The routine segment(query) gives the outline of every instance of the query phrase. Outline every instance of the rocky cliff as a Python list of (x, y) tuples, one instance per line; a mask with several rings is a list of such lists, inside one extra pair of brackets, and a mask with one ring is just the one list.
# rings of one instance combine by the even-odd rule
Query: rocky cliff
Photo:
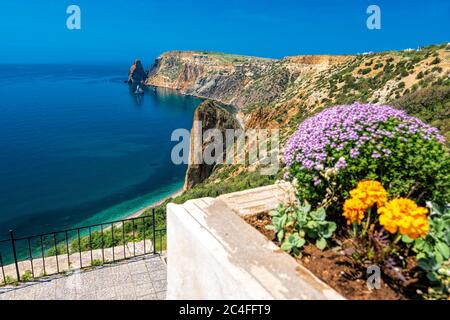
[[(222, 141), (225, 141), (225, 129), (237, 129), (241, 127), (235, 118), (232, 112), (225, 107), (214, 101), (206, 100), (195, 110), (192, 128), (190, 138), (190, 146), (189, 163), (185, 178), (184, 190), (189, 189), (197, 184), (202, 182), (210, 176), (216, 166), (216, 162), (208, 164), (204, 162), (200, 164), (196, 164), (195, 157), (200, 160), (204, 153), (207, 142), (203, 140), (203, 134), (209, 129), (220, 129), (222, 136)], [(215, 157), (226, 157), (226, 149), (224, 152), (219, 154), (214, 154)], [(201, 126), (197, 126), (196, 124), (201, 124)]]
[[(227, 104), (231, 104), (237, 107), (241, 107), (250, 103), (254, 100), (259, 100), (256, 93), (250, 94), (245, 91), (252, 86), (250, 84), (268, 72), (269, 68), (276, 62), (275, 60), (222, 54), (218, 53), (186, 52), (173, 51), (165, 53), (158, 58), (153, 66), (149, 71), (149, 75), (146, 81), (146, 85), (160, 86), (178, 90), (182, 93), (215, 100)], [(264, 99), (268, 96), (266, 92)]]
[(279, 60), (197, 51), (173, 51), (162, 54), (150, 69), (144, 84), (171, 88), (186, 94), (211, 99), (234, 106), (242, 111), (246, 127), (280, 127), (292, 130), (300, 120), (318, 108), (356, 101), (378, 103), (386, 103), (422, 88), (433, 85), (449, 82), (450, 68), (450, 54), (448, 46), (444, 44), (415, 50), (393, 51), (355, 55), (316, 55), (287, 57)]
[[(238, 122), (233, 115), (214, 102), (207, 101), (196, 111), (195, 118), (204, 121), (205, 129), (214, 127), (223, 128), (224, 119), (240, 123), (247, 128), (279, 128), (281, 140), (285, 140), (289, 137), (301, 121), (316, 111), (329, 106), (356, 102), (391, 103), (408, 111), (412, 109), (418, 111), (412, 114), (436, 125), (445, 136), (450, 136), (448, 105), (447, 100), (437, 106), (422, 105), (420, 101), (425, 97), (427, 101), (434, 97), (439, 97), (450, 89), (450, 47), (447, 43), (440, 45), (433, 45), (415, 50), (392, 51), (351, 55), (314, 55), (287, 57), (279, 60), (199, 51), (173, 51), (162, 54), (150, 68), (145, 80), (146, 85), (170, 88), (185, 94), (210, 99), (237, 108)], [(187, 189), (207, 179), (205, 190), (209, 190), (219, 182), (225, 185), (227, 179), (236, 180), (233, 185), (238, 185), (247, 178), (267, 180), (253, 177), (252, 168), (244, 166), (190, 165), (187, 172), (185, 188)], [(439, 110), (440, 118), (435, 120), (435, 113), (431, 114), (429, 110)], [(428, 88), (444, 87), (436, 91)], [(414, 101), (414, 108), (407, 107)]]

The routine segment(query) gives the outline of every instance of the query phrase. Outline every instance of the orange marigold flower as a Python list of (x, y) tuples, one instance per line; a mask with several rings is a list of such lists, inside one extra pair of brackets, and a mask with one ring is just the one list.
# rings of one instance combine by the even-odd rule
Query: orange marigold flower
[(370, 208), (376, 203), (379, 208), (385, 205), (388, 199), (387, 198), (388, 194), (380, 182), (371, 180), (368, 180), (359, 182), (356, 188), (349, 193), (352, 198), (356, 198), (363, 202), (366, 209)]
[(365, 210), (370, 209), (375, 203), (379, 207), (384, 206), (387, 201), (387, 193), (379, 181), (367, 180), (359, 182), (357, 186), (354, 190), (350, 191), (351, 198), (346, 200), (344, 204), (343, 210), (343, 214), (345, 218), (346, 217), (348, 225), (354, 222), (359, 223), (364, 219), (365, 214)]
[(398, 231), (403, 235), (407, 235), (409, 238), (414, 239), (423, 236), (428, 232), (429, 228), (427, 215), (428, 213), (428, 209), (417, 205), (414, 201), (404, 198), (398, 198), (389, 202), (383, 207), (378, 209), (378, 213), (380, 214), (379, 221), (382, 226), (389, 232), (394, 234)]
[(360, 223), (364, 218), (365, 208), (364, 210), (364, 205), (359, 199), (355, 198), (347, 199), (344, 203), (343, 211), (343, 216), (347, 219), (347, 223), (350, 224), (354, 222)]

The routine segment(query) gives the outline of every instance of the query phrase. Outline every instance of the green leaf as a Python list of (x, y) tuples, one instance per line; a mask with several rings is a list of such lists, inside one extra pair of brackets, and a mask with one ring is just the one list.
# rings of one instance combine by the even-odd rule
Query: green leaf
[(444, 243), (442, 242), (440, 242), (435, 245), (436, 248), (440, 253), (445, 260), (449, 259), (450, 254), (450, 250), (448, 246)]
[(432, 265), (429, 260), (423, 259), (424, 260), (419, 260), (418, 262), (418, 266), (422, 269), (426, 271), (429, 271), (433, 269), (432, 266)]
[(304, 212), (307, 213), (311, 210), (311, 205), (309, 204), (304, 205), (306, 206), (301, 207)]
[(307, 223), (306, 222), (306, 216), (303, 212), (299, 211), (298, 211), (296, 215), (297, 222), (301, 224)]
[(337, 227), (336, 223), (332, 222), (327, 222), (326, 227), (322, 229), (321, 233), (323, 238), (330, 238), (333, 234)]
[(403, 235), (402, 238), (401, 237), (403, 243), (408, 244), (414, 242), (414, 240), (410, 238), (406, 235)]
[(277, 237), (278, 241), (281, 242), (282, 242), (282, 241), (284, 237), (284, 230), (282, 230), (278, 232)]
[(317, 240), (316, 243), (317, 248), (321, 249), (319, 250), (323, 250), (325, 249), (327, 245), (327, 241), (323, 238), (321, 238)]
[(307, 228), (312, 229), (316, 229), (318, 227), (318, 223), (315, 221), (309, 221), (306, 226)]
[(295, 247), (293, 247), (292, 250), (293, 255), (297, 257), (301, 256), (301, 253), (299, 249)]
[(436, 203), (432, 202), (431, 205), (430, 214), (431, 216), (438, 215), (438, 216), (442, 214), (442, 210), (441, 209)]
[(278, 214), (280, 213), (276, 210), (270, 210), (268, 214), (273, 217), (280, 215)]
[(445, 230), (443, 235), (441, 239), (440, 240), (447, 244), (449, 247), (450, 245), (450, 228), (449, 228)]
[(286, 228), (293, 226), (295, 223), (295, 222), (296, 221), (292, 220), (289, 219), (287, 223), (285, 225)]
[(434, 254), (435, 254), (435, 259), (437, 267), (439, 267), (442, 263), (444, 260), (443, 256), (442, 255), (439, 251), (436, 250)]
[(281, 248), (283, 250), (288, 252), (291, 251), (291, 250), (293, 246), (289, 241), (286, 241), (282, 243)]
[(272, 220), (272, 224), (275, 225), (279, 226), (280, 224), (280, 218), (278, 217), (273, 217)]
[(307, 233), (308, 237), (313, 238), (311, 239), (316, 239), (318, 236), (318, 234), (316, 230), (307, 230)]
[(418, 261), (424, 259), (428, 258), (427, 257), (425, 253), (422, 252), (416, 255), (416, 260)]
[(424, 242), (424, 245), (423, 250), (426, 252), (431, 252), (429, 253), (433, 252), (433, 247), (430, 243), (426, 242)]
[(438, 280), (438, 279), (437, 275), (433, 272), (428, 272), (427, 274), (427, 278), (432, 282), (437, 282)]
[(284, 227), (287, 221), (287, 215), (283, 215), (280, 219), (280, 224), (283, 228)]
[(326, 213), (324, 208), (321, 208), (311, 213), (311, 217), (312, 216), (314, 220), (322, 221), (325, 220), (326, 216)]
[(420, 238), (415, 240), (414, 249), (418, 251), (420, 251), (424, 249), (426, 242), (422, 239)]
[(302, 238), (299, 238), (296, 244), (296, 247), (300, 248), (304, 246), (306, 242), (306, 240)]

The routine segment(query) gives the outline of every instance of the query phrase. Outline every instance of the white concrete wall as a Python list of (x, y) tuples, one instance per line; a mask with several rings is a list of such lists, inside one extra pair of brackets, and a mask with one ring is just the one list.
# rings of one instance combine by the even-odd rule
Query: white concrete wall
[(226, 252), (219, 241), (191, 215), (181, 205), (168, 204), (168, 234), (168, 284), (168, 299), (246, 299), (250, 297), (257, 299), (268, 299), (272, 297), (261, 286), (245, 273), (241, 273), (234, 265), (230, 263)]
[[(226, 199), (203, 198), (189, 201), (182, 205), (171, 204), (167, 205), (168, 273), (167, 299), (343, 299), (341, 296), (314, 276), (311, 272), (301, 266), (288, 254), (280, 252), (279, 248), (248, 224), (226, 203)], [(236, 207), (236, 199), (240, 198), (245, 202), (246, 198), (236, 193), (237, 197), (233, 197), (233, 207)], [(262, 207), (257, 201), (253, 201), (256, 207)], [(256, 194), (261, 194), (261, 190), (256, 189)]]

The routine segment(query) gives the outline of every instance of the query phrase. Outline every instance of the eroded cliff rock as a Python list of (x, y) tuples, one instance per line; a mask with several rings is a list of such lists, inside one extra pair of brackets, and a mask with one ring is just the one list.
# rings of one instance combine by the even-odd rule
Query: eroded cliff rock
[[(153, 66), (150, 70), (149, 75), (146, 81), (146, 85), (161, 86), (177, 90), (182, 93), (215, 100), (225, 104), (230, 104), (239, 108), (251, 103), (251, 101), (269, 99), (271, 93), (269, 89), (258, 98), (251, 85), (255, 81), (263, 76), (277, 60), (214, 53), (188, 52), (173, 51), (165, 53), (158, 58)], [(279, 85), (283, 88), (285, 80), (281, 79)]]
[(127, 82), (130, 83), (139, 83), (144, 82), (147, 76), (147, 73), (146, 73), (140, 60), (136, 59), (132, 66), (130, 68)]
[(333, 105), (355, 102), (388, 103), (407, 93), (430, 84), (448, 82), (450, 74), (450, 53), (444, 45), (435, 45), (416, 50), (394, 51), (353, 55), (312, 55), (288, 57), (278, 60), (226, 54), (196, 51), (173, 51), (162, 54), (150, 69), (145, 84), (175, 89), (182, 93), (210, 99), (234, 106), (245, 114), (245, 127), (273, 128), (278, 127), (293, 130), (299, 121), (316, 109)]
[[(401, 97), (431, 86), (450, 85), (450, 49), (445, 44), (430, 46), (415, 50), (391, 51), (350, 55), (311, 55), (287, 57), (279, 60), (199, 51), (173, 51), (162, 54), (151, 67), (145, 80), (146, 85), (162, 87), (176, 90), (183, 94), (209, 99), (228, 105), (232, 105), (237, 109), (239, 122), (228, 112), (212, 101), (205, 102), (196, 112), (195, 119), (203, 119), (204, 129), (216, 127), (223, 128), (225, 118), (240, 123), (246, 128), (279, 128), (281, 141), (285, 141), (292, 133), (301, 121), (322, 108), (334, 105), (352, 103), (356, 101), (363, 103), (392, 103)], [(189, 188), (209, 177), (217, 165), (189, 165), (184, 188)], [(250, 169), (243, 165), (238, 168), (239, 173)], [(195, 141), (191, 141), (192, 148)]]
[(292, 87), (300, 88), (303, 80), (310, 78), (314, 75), (355, 58), (351, 56), (312, 56), (290, 57), (279, 60), (206, 52), (184, 51), (172, 51), (162, 54), (151, 68), (145, 83), (149, 85), (165, 87), (177, 90), (182, 93), (215, 100), (243, 109), (249, 109), (276, 103), (287, 102), (292, 99)]
[[(190, 147), (189, 162), (185, 178), (184, 190), (188, 189), (208, 178), (214, 170), (216, 163), (207, 164), (202, 157), (206, 147), (210, 141), (203, 141), (203, 134), (209, 129), (219, 129), (222, 135), (222, 141), (225, 141), (225, 129), (237, 129), (241, 127), (232, 112), (224, 106), (214, 101), (206, 100), (195, 110), (193, 122), (193, 126), (190, 137)], [(226, 150), (221, 154), (213, 154), (217, 157), (226, 157)], [(202, 159), (201, 163), (199, 163), (198, 159)]]

